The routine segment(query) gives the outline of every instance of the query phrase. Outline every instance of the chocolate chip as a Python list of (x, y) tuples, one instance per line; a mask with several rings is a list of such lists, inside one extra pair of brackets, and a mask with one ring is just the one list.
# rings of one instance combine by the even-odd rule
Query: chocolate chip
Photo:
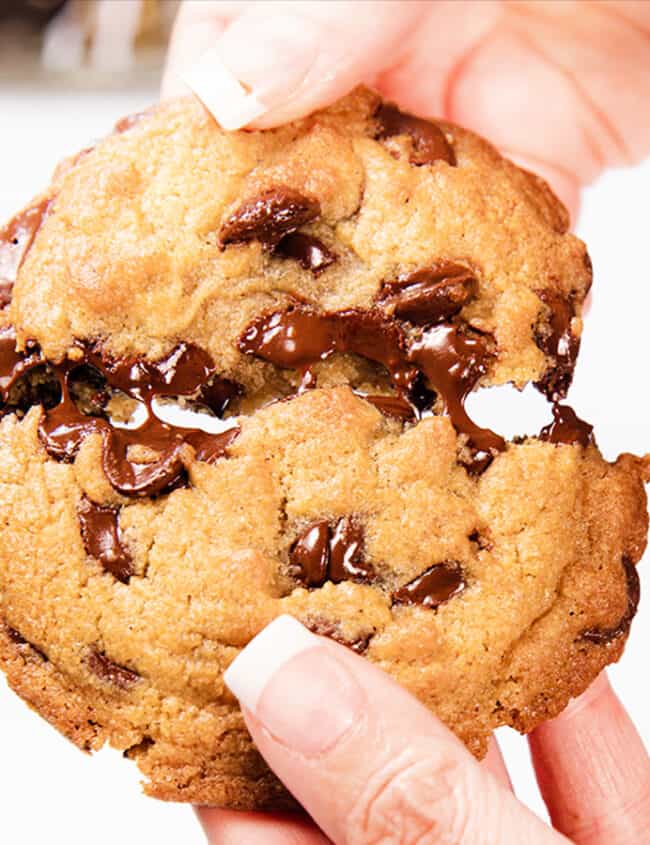
[(111, 684), (114, 686), (124, 690), (131, 687), (140, 680), (140, 675), (134, 671), (118, 664), (108, 658), (103, 652), (93, 649), (88, 653), (87, 660), (87, 664), (90, 670), (101, 680)]
[(552, 409), (554, 422), (546, 426), (540, 432), (539, 439), (557, 444), (578, 444), (586, 448), (590, 444), (594, 443), (593, 426), (582, 420), (578, 417), (570, 406), (555, 403)]
[(286, 258), (295, 259), (305, 270), (309, 270), (316, 276), (334, 262), (337, 257), (322, 241), (311, 235), (299, 232), (294, 232), (284, 236), (274, 249), (274, 254)]
[(393, 603), (410, 605), (419, 604), (429, 608), (435, 608), (462, 592), (466, 585), (462, 568), (459, 563), (452, 561), (445, 561), (430, 568), (410, 582), (396, 590), (393, 594)]
[(310, 524), (299, 536), (292, 545), (289, 552), (290, 570), (291, 574), (299, 578), (309, 587), (321, 587), (327, 578), (330, 556), (330, 528), (327, 520), (319, 520)]
[(284, 186), (268, 189), (258, 196), (243, 202), (220, 228), (219, 241), (222, 248), (230, 244), (242, 243), (254, 240), (260, 241), (265, 248), (272, 248), (287, 234), (293, 232), (303, 225), (317, 218), (320, 214), (320, 205), (318, 201), (306, 196), (291, 188)]
[(406, 274), (401, 274), (396, 281), (385, 284), (380, 292), (379, 301), (400, 319), (407, 320), (416, 325), (428, 325), (446, 320), (457, 314), (470, 301), (476, 296), (478, 289), (477, 280), (467, 268), (450, 262), (443, 262)]
[(364, 553), (364, 532), (362, 527), (353, 517), (347, 516), (340, 519), (333, 529), (330, 544), (330, 569), (329, 576), (331, 581), (338, 583), (344, 580), (352, 580), (366, 582), (372, 578), (374, 574), (372, 566), (366, 561)]
[(565, 297), (556, 291), (548, 289), (537, 292), (538, 296), (547, 307), (548, 315), (539, 325), (535, 334), (535, 342), (545, 355), (551, 359), (553, 363), (536, 386), (542, 392), (553, 402), (565, 397), (572, 380), (581, 340), (572, 333), (571, 324), (576, 312), (571, 299)]
[(119, 507), (101, 506), (84, 497), (79, 504), (78, 513), (82, 537), (87, 554), (99, 561), (107, 572), (111, 573), (115, 578), (123, 583), (128, 583), (130, 578), (134, 573), (133, 563), (131, 555), (122, 541), (119, 525)]
[(427, 165), (439, 160), (445, 161), (450, 165), (456, 165), (455, 154), (444, 133), (436, 124), (418, 117), (402, 112), (394, 104), (382, 104), (374, 115), (378, 125), (377, 138), (382, 139), (389, 137), (401, 135), (407, 135), (412, 139), (413, 149), (410, 158), (410, 162), (415, 165)]
[(582, 632), (581, 638), (589, 642), (597, 644), (607, 644), (627, 634), (638, 608), (640, 597), (640, 581), (637, 569), (633, 562), (628, 558), (624, 556), (621, 561), (626, 580), (627, 596), (627, 606), (624, 614), (617, 625), (612, 628), (591, 628)]
[[(408, 360), (418, 366), (426, 377), (430, 385), (442, 399), (453, 424), (457, 431), (468, 436), (468, 446), (486, 455), (505, 450), (505, 441), (493, 432), (479, 427), (470, 420), (464, 408), (464, 400), (480, 379), (487, 372), (488, 364), (495, 355), (491, 349), (489, 336), (480, 334), (461, 324), (443, 325), (429, 327), (410, 347)], [(480, 457), (482, 464), (485, 456)]]
[(416, 416), (414, 408), (409, 402), (399, 396), (383, 395), (369, 395), (357, 394), (374, 406), (385, 416), (405, 422), (412, 422), (416, 420)]
[(343, 634), (341, 628), (340, 624), (329, 621), (318, 616), (317, 618), (305, 620), (305, 626), (315, 634), (321, 636), (327, 637), (359, 654), (365, 653), (375, 632), (370, 632), (354, 639), (350, 639)]
[(364, 532), (360, 524), (353, 517), (347, 516), (338, 520), (333, 526), (325, 519), (315, 521), (309, 524), (294, 541), (289, 552), (290, 573), (309, 587), (320, 587), (328, 580), (337, 583), (346, 580), (353, 580), (359, 582), (367, 582), (375, 575), (372, 566), (366, 561), (364, 553)]
[(213, 378), (208, 383), (203, 385), (200, 389), (198, 397), (198, 401), (205, 405), (217, 416), (222, 418), (228, 409), (234, 401), (243, 395), (244, 391), (242, 386), (234, 381), (222, 378)]

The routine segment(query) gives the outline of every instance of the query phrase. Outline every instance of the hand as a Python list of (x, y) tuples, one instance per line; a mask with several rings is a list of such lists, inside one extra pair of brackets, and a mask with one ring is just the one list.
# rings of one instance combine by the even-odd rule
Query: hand
[(593, 181), (605, 168), (634, 163), (650, 152), (650, 121), (646, 120), (650, 91), (650, 4), (645, 0), (445, 0), (410, 2), (389, 2), (330, 0), (326, 2), (239, 2), (201, 0), (183, 3), (177, 20), (162, 91), (166, 97), (184, 90), (178, 74), (192, 65), (205, 49), (214, 48), (204, 65), (209, 86), (210, 69), (225, 68), (254, 95), (256, 118), (249, 121), (251, 98), (236, 84), (229, 96), (219, 92), (215, 117), (227, 128), (275, 126), (329, 104), (363, 81), (372, 85), (407, 111), (449, 119), (482, 133), (516, 161), (545, 178), (575, 216), (581, 187)]
[(502, 758), (494, 740), (487, 758), (480, 765), (438, 719), (374, 665), (334, 642), (313, 635), (286, 615), (272, 623), (248, 645), (226, 673), (225, 680), (240, 701), (248, 727), (262, 755), (315, 821), (211, 809), (198, 810), (210, 843), (221, 845), (322, 845), (330, 841), (339, 845), (556, 845), (572, 841), (578, 845), (642, 845), (650, 828), (650, 760), (634, 728), (603, 675), (583, 696), (573, 702), (560, 717), (539, 727), (530, 737), (530, 747), (541, 791), (556, 830), (551, 829), (515, 799)]

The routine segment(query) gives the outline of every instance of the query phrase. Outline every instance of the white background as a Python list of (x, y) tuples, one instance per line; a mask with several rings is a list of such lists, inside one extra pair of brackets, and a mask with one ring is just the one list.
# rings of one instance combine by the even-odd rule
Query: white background
[[(650, 423), (648, 357), (650, 297), (650, 165), (650, 160), (636, 169), (611, 173), (586, 193), (579, 232), (589, 246), (595, 269), (593, 304), (586, 325), (580, 361), (570, 399), (579, 414), (595, 424), (599, 444), (609, 459), (622, 451), (650, 452)], [(189, 807), (160, 803), (139, 795), (137, 768), (106, 749), (91, 758), (83, 755), (28, 709), (7, 689), (2, 678), (0, 692), (0, 837), (14, 845), (36, 845), (44, 842), (105, 845), (140, 843), (198, 845), (204, 839)], [(72, 90), (0, 79), (0, 221), (10, 215), (46, 184), (56, 161), (109, 131), (116, 118), (146, 106), (157, 97), (154, 86), (146, 83), (120, 92)], [(650, 607), (642, 605), (622, 664), (610, 670), (612, 679), (647, 743), (650, 739), (650, 709), (646, 701)], [(522, 397), (505, 387), (473, 400), (476, 416), (505, 434), (535, 432), (548, 418), (548, 406), (531, 390)], [(511, 731), (499, 732), (519, 796), (543, 813), (530, 770), (525, 742)], [(650, 563), (648, 558), (641, 567), (643, 585), (650, 591)]]

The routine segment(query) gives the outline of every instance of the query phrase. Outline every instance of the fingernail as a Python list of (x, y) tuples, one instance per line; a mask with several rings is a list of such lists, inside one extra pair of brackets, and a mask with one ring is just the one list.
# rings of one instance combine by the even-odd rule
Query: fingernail
[(224, 129), (233, 130), (245, 126), (290, 99), (305, 80), (318, 52), (318, 30), (311, 21), (292, 15), (261, 15), (257, 12), (237, 18), (224, 33), (216, 46), (204, 53), (194, 65), (182, 75), (183, 80), (202, 101)]
[(307, 757), (315, 757), (327, 752), (356, 724), (361, 721), (365, 709), (363, 691), (348, 668), (320, 640), (290, 616), (280, 616), (248, 644), (224, 674), (224, 682), (239, 700), (279, 743)]

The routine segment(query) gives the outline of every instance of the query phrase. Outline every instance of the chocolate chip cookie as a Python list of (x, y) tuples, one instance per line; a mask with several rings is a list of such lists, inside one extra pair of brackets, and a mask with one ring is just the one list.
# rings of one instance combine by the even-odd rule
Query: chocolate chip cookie
[[(592, 279), (585, 246), (567, 231), (567, 214), (542, 181), (501, 158), (489, 144), (464, 129), (407, 115), (361, 89), (327, 110), (288, 126), (264, 132), (225, 133), (195, 100), (178, 100), (121, 121), (112, 136), (61, 165), (47, 191), (0, 232), (0, 521), (0, 660), (14, 690), (79, 746), (90, 751), (108, 742), (139, 763), (152, 796), (243, 808), (293, 805), (254, 747), (221, 675), (240, 649), (274, 617), (285, 612), (376, 662), (426, 703), (481, 757), (492, 729), (507, 723), (524, 732), (557, 713), (621, 652), (640, 597), (637, 570), (647, 531), (644, 460), (625, 454), (611, 465), (599, 454), (592, 429), (564, 403), (579, 349), (582, 305)], [(532, 382), (549, 398), (549, 425), (510, 441), (472, 421), (464, 405), (468, 393), (486, 385)]]

